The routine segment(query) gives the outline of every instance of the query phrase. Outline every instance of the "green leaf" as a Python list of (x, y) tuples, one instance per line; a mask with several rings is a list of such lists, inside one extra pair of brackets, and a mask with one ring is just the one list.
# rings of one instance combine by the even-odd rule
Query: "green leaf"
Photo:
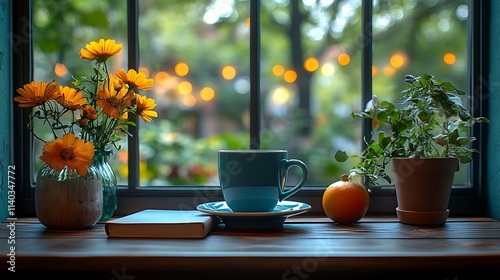
[(487, 118), (483, 117), (477, 117), (479, 118), (474, 118), (474, 121), (480, 123), (488, 123), (490, 122)]
[(450, 92), (456, 92), (457, 90), (455, 86), (450, 82), (444, 82), (440, 84), (442, 85), (441, 86), (445, 91)]
[(450, 101), (452, 101), (452, 102), (460, 107), (464, 106), (463, 105), (462, 101), (459, 97), (455, 95), (450, 93), (446, 93), (447, 96)]
[(124, 122), (123, 121), (122, 125), (127, 126), (135, 126), (133, 127), (137, 126), (135, 122), (128, 120)]
[(346, 152), (341, 150), (339, 150), (335, 153), (335, 157), (336, 161), (341, 162), (345, 162), (349, 158)]
[(459, 159), (460, 163), (468, 163), (472, 161), (472, 158), (468, 156), (460, 156)]
[(455, 140), (457, 140), (458, 145), (464, 146), (471, 142), (471, 141), (475, 140), (475, 138), (469, 137), (459, 137)]
[(469, 114), (464, 110), (460, 110), (459, 112), (459, 116), (462, 121), (466, 121), (470, 119), (471, 118), (470, 114)]
[(449, 141), (450, 143), (455, 145), (459, 145), (458, 140), (459, 136), (458, 129), (456, 129), (452, 131), (449, 135)]
[(423, 122), (428, 122), (431, 118), (431, 114), (429, 114), (429, 113), (425, 111), (420, 111), (418, 115), (419, 119)]

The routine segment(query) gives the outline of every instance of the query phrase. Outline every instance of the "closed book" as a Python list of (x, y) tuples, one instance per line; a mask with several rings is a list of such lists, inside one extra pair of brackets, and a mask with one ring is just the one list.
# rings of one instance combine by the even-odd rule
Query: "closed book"
[(135, 238), (204, 238), (214, 227), (220, 223), (220, 219), (218, 217), (195, 210), (176, 210), (154, 209), (145, 209), (138, 212), (112, 220), (105, 221), (105, 230), (108, 237)]

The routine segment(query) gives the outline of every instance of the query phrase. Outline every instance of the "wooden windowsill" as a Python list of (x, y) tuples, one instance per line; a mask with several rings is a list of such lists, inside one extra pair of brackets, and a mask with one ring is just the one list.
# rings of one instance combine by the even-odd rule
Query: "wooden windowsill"
[[(423, 276), (427, 279), (441, 279), (445, 276), (461, 279), (470, 275), (473, 280), (478, 273), (500, 272), (500, 222), (487, 218), (450, 218), (443, 227), (425, 227), (400, 224), (395, 217), (366, 217), (354, 225), (339, 225), (324, 217), (290, 217), (282, 228), (267, 230), (240, 230), (230, 229), (221, 224), (203, 239), (108, 239), (102, 222), (89, 229), (70, 231), (47, 230), (36, 218), (21, 218), (14, 221), (15, 229), (9, 228), (9, 221), (5, 221), (0, 229), (1, 269), (6, 272), (11, 265), (8, 261), (12, 259), (11, 246), (14, 246), (16, 272), (61, 273), (107, 279), (191, 279), (210, 278), (214, 273), (221, 276), (213, 279), (300, 279), (316, 279), (321, 276), (367, 279), (376, 276), (391, 276), (395, 279), (417, 279)], [(433, 278), (429, 275), (441, 277)]]

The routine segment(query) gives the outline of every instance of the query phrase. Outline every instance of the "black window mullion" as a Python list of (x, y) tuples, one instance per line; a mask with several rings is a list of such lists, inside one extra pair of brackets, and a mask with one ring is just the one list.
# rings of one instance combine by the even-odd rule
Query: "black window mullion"
[(260, 0), (250, 0), (250, 87), (250, 149), (260, 149), (260, 126), (261, 121), (260, 90), (260, 14)]
[[(133, 114), (129, 114), (128, 118), (137, 124), (137, 126), (129, 126), (129, 132), (132, 136), (128, 138), (128, 189), (134, 189), (140, 185), (139, 162), (139, 124), (137, 115)], [(138, 69), (139, 65), (139, 49), (138, 14), (138, 0), (128, 0), (127, 5), (128, 45), (128, 69)]]
[[(362, 3), (362, 66), (361, 64), (362, 84), (361, 109), (363, 110), (365, 105), (372, 97), (372, 81), (373, 47), (373, 32), (372, 28), (373, 8), (372, 0), (363, 0)], [(372, 127), (370, 119), (362, 119), (361, 130), (362, 128), (362, 139), (370, 140)], [(362, 140), (361, 143), (361, 150), (363, 151), (367, 147), (366, 142)]]
[[(468, 34), (469, 47), (468, 45), (468, 87), (470, 98), (471, 113), (475, 116), (488, 116), (487, 103), (489, 82), (489, 45), (481, 42), (489, 42), (490, 1), (470, 0), (468, 2), (469, 9)], [(487, 139), (487, 126), (483, 125), (472, 127), (472, 134), (477, 140), (473, 142), (473, 148), (479, 150), (481, 154), (476, 154), (472, 164), (472, 169), (469, 173), (473, 187), (481, 189), (481, 186), (486, 185), (485, 176), (480, 176), (486, 169), (487, 151), (486, 153)]]

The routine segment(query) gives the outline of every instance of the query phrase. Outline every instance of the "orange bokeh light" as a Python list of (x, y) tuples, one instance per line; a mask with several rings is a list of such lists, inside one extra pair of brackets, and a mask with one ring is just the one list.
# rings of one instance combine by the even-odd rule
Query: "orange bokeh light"
[(201, 89), (200, 94), (199, 94), (201, 99), (205, 101), (209, 101), (213, 99), (215, 96), (215, 92), (212, 88), (208, 87), (203, 87), (205, 88)]
[(455, 63), (456, 61), (456, 56), (454, 54), (450, 53), (446, 53), (443, 58), (444, 62), (449, 65), (451, 65)]
[(228, 65), (223, 67), (221, 73), (222, 77), (227, 80), (231, 80), (235, 78), (236, 74), (236, 70), (234, 66)]
[(154, 77), (155, 84), (162, 84), (166, 82), (167, 82), (170, 77), (170, 76), (167, 72), (161, 71), (158, 71)]
[(402, 53), (397, 53), (390, 57), (390, 64), (393, 68), (397, 69), (402, 67), (406, 64), (407, 58), (406, 60), (406, 55)]
[(350, 63), (350, 59), (351, 59), (349, 55), (346, 53), (343, 53), (339, 54), (339, 55), (337, 59), (339, 64), (343, 66), (345, 66), (349, 64)]
[(306, 71), (312, 72), (316, 71), (319, 67), (319, 62), (316, 58), (312, 57), (307, 59), (304, 62), (304, 67)]
[(178, 84), (178, 90), (181, 95), (187, 95), (191, 93), (192, 91), (192, 84), (190, 82), (186, 81), (183, 81)]
[(186, 76), (189, 72), (189, 67), (186, 63), (182, 62), (180, 62), (175, 65), (174, 70), (177, 75), (181, 77)]
[(67, 67), (64, 64), (60, 63), (56, 63), (54, 70), (55, 74), (59, 77), (63, 77), (67, 75), (68, 71)]
[(297, 77), (297, 73), (293, 70), (287, 70), (284, 74), (283, 79), (284, 77), (284, 81), (288, 83), (292, 83), (296, 81)]
[(284, 74), (285, 70), (285, 68), (281, 65), (275, 65), (272, 69), (273, 74), (276, 76), (280, 76)]
[(188, 107), (190, 107), (194, 106), (197, 102), (196, 97), (193, 97), (195, 96), (189, 94), (189, 95), (184, 96), (182, 100), (183, 104)]
[(394, 74), (396, 71), (393, 67), (389, 66), (385, 66), (387, 67), (384, 67), (384, 74), (389, 76)]

